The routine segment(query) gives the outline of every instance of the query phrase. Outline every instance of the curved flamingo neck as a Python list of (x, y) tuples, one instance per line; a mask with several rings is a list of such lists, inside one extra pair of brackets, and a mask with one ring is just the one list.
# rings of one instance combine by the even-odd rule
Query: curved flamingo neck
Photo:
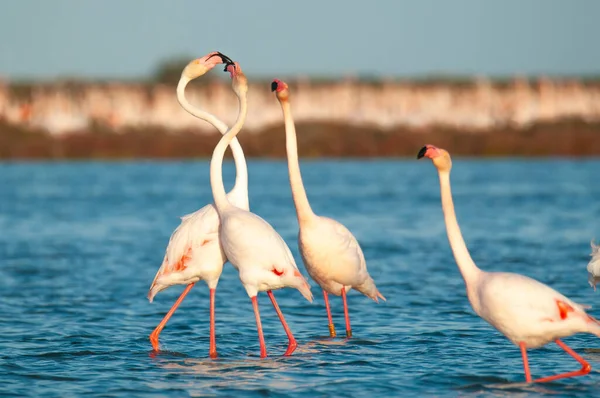
[[(212, 114), (197, 108), (190, 104), (185, 95), (185, 88), (192, 79), (182, 76), (179, 81), (177, 88), (177, 98), (182, 108), (192, 115), (213, 125), (222, 135), (226, 134), (228, 129), (227, 125), (218, 118)], [(236, 168), (236, 179), (232, 191), (240, 191), (243, 196), (246, 203), (248, 203), (248, 174), (245, 156), (237, 138), (234, 138), (230, 144), (233, 155)]]
[(308, 200), (306, 192), (303, 183), (299, 164), (297, 146), (297, 136), (289, 102), (286, 99), (280, 102), (282, 108), (285, 125), (286, 137), (286, 147), (289, 175), (291, 189), (299, 223), (301, 225), (311, 219), (314, 215)]
[(450, 184), (450, 175), (449, 171), (440, 171), (439, 175), (442, 207), (443, 211), (448, 239), (455, 258), (456, 262), (468, 289), (476, 282), (477, 278), (482, 271), (475, 264), (470, 255), (463, 238), (457, 221), (452, 196)]
[(228, 199), (227, 199), (222, 176), (222, 164), (225, 151), (227, 147), (235, 138), (241, 129), (245, 121), (247, 113), (247, 101), (246, 94), (242, 96), (238, 96), (240, 110), (236, 122), (221, 139), (215, 148), (211, 159), (210, 168), (210, 179), (214, 202), (218, 212), (221, 213), (228, 207), (232, 206)]

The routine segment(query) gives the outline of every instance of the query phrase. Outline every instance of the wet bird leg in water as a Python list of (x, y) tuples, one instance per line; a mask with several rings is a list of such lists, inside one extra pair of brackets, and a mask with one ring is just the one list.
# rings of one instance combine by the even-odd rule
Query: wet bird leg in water
[(587, 375), (591, 370), (591, 365), (564, 343), (558, 339), (554, 342), (558, 345), (578, 362), (582, 365), (581, 369), (577, 371), (568, 372), (552, 376), (541, 378), (534, 381), (540, 383), (543, 382), (548, 382), (560, 379), (572, 377), (579, 376)]
[(289, 341), (287, 349), (283, 356), (290, 356), (295, 350), (297, 346), (297, 343), (291, 331), (288, 326), (280, 309), (271, 290), (270, 289), (267, 293), (275, 309), (280, 320), (287, 335)]
[(251, 298), (254, 310), (256, 321), (258, 334), (259, 338), (260, 348), (260, 357), (264, 359), (267, 355), (266, 347), (263, 333), (260, 315), (257, 300), (257, 295)]
[(527, 353), (526, 346), (524, 342), (520, 342), (519, 346), (521, 350), (523, 361), (524, 370), (527, 384), (528, 382), (529, 384), (532, 380), (528, 363)]
[[(591, 369), (591, 365), (560, 340), (555, 341), (557, 345), (558, 345), (582, 365), (581, 370), (569, 372), (537, 379), (534, 382), (538, 383), (554, 381), (555, 380), (572, 377), (585, 375), (589, 373)], [(525, 343), (522, 341), (519, 345), (522, 354), (524, 370), (525, 372), (526, 382), (531, 383), (532, 380), (528, 362), (526, 347)]]
[(328, 324), (329, 329), (330, 337), (336, 337), (336, 333), (334, 324), (333, 324), (331, 312), (328, 297), (328, 293), (324, 290), (323, 289), (324, 300), (326, 308), (328, 318), (329, 326)]
[(149, 337), (154, 350), (157, 351), (159, 350), (159, 335), (167, 323), (170, 318), (184, 299), (194, 285), (194, 283), (190, 283), (185, 289), (169, 311), (162, 320), (159, 324), (154, 330)]
[(346, 334), (347, 338), (352, 337), (352, 331), (351, 329), (349, 316), (347, 302), (346, 292), (345, 287), (342, 287), (341, 292), (343, 300), (344, 312), (346, 324)]
[(209, 289), (210, 297), (210, 331), (209, 356), (212, 358), (217, 358), (218, 354), (217, 353), (216, 347), (215, 324), (215, 289)]

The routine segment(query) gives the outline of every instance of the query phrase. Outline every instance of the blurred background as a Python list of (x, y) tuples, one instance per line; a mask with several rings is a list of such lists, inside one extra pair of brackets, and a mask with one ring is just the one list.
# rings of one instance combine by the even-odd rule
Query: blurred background
[[(569, 2), (551, 0), (499, 1), (460, 0), (448, 2), (430, 0), (382, 1), (354, 4), (309, 0), (291, 3), (269, 0), (255, 0), (251, 2), (145, 1), (100, 2), (23, 0), (3, 4), (0, 25), (0, 158), (168, 158), (209, 157), (219, 137), (215, 129), (180, 109), (174, 90), (184, 65), (191, 60), (217, 49), (240, 63), (251, 81), (249, 117), (240, 138), (249, 157), (285, 157), (283, 125), (278, 102), (268, 88), (271, 78), (284, 78), (291, 86), (301, 157), (413, 156), (423, 142), (434, 142), (460, 155), (600, 155), (600, 140), (594, 139), (600, 131), (600, 53), (595, 42), (600, 35), (600, 3), (593, 0)], [(237, 105), (226, 74), (217, 68), (188, 86), (188, 100), (232, 124), (237, 114)]]

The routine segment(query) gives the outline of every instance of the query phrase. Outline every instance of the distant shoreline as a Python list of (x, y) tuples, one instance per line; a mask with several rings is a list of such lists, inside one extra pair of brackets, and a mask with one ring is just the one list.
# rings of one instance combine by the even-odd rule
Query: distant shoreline
[[(448, 127), (428, 127), (419, 129), (400, 127), (387, 130), (330, 123), (297, 123), (299, 155), (304, 159), (335, 158), (381, 158), (414, 157), (422, 145), (429, 143), (446, 148), (456, 156), (483, 157), (563, 157), (600, 156), (600, 122), (586, 122), (582, 120), (563, 120), (558, 122), (540, 123), (524, 128), (505, 127), (492, 130), (471, 132)], [(0, 160), (59, 160), (208, 159), (220, 137), (218, 133), (199, 130), (185, 130), (174, 133), (160, 128), (131, 129), (119, 132), (100, 128), (58, 135), (53, 135), (41, 130), (30, 130), (0, 122)], [(285, 135), (283, 126), (277, 126), (250, 133), (241, 132), (239, 138), (247, 158), (285, 159)]]

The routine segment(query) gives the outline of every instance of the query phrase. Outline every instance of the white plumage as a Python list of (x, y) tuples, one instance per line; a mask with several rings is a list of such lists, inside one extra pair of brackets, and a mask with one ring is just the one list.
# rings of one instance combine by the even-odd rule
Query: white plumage
[[(210, 289), (216, 289), (224, 264), (227, 260), (220, 244), (218, 234), (220, 222), (219, 217), (213, 204), (208, 204), (197, 211), (181, 217), (181, 223), (171, 235), (162, 264), (153, 281), (148, 296), (149, 301), (152, 302), (155, 295), (159, 292), (173, 285), (195, 283), (201, 280), (205, 281)], [(248, 209), (248, 199), (238, 192), (243, 190), (235, 187), (227, 196), (232, 205)]]
[(246, 117), (247, 109), (246, 93), (248, 88), (246, 78), (239, 65), (237, 63), (226, 68), (231, 73), (233, 89), (240, 99), (240, 115), (234, 126), (220, 140), (213, 153), (210, 168), (211, 184), (215, 206), (219, 215), (221, 223), (219, 234), (221, 244), (228, 259), (239, 272), (240, 279), (252, 301), (254, 309), (260, 345), (261, 357), (267, 356), (257, 299), (258, 292), (266, 291), (281, 321), (289, 341), (285, 355), (291, 355), (296, 348), (297, 344), (276, 302), (272, 290), (287, 287), (296, 288), (307, 300), (312, 301), (310, 287), (303, 276), (299, 272), (288, 246), (272, 226), (260, 217), (246, 210), (233, 206), (226, 197), (222, 177), (222, 162), (225, 150), (230, 141), (239, 133)]
[(450, 172), (452, 164), (449, 152), (428, 144), (419, 151), (418, 158), (426, 157), (430, 158), (438, 170), (442, 205), (448, 238), (457, 264), (465, 282), (468, 298), (475, 312), (521, 349), (527, 383), (532, 381), (527, 358), (527, 349), (540, 347), (553, 341), (582, 365), (580, 370), (537, 379), (536, 382), (546, 382), (569, 377), (586, 375), (592, 370), (588, 362), (563, 343), (560, 339), (578, 333), (589, 333), (600, 337), (600, 323), (585, 312), (586, 306), (578, 304), (551, 288), (531, 278), (514, 273), (486, 272), (478, 268), (471, 258), (459, 228), (454, 208), (450, 185)]
[(291, 112), (288, 87), (285, 82), (275, 79), (272, 83), (272, 91), (276, 91), (276, 95), (281, 105), (284, 119), (286, 135), (286, 146), (290, 183), (293, 198), (299, 223), (298, 245), (305, 266), (310, 276), (323, 290), (331, 338), (336, 336), (329, 305), (328, 294), (341, 295), (343, 300), (347, 338), (352, 335), (346, 295), (347, 290), (354, 289), (377, 302), (379, 298), (385, 300), (384, 296), (380, 293), (368, 272), (364, 255), (356, 238), (345, 226), (333, 219), (316, 215), (311, 209), (302, 180), (298, 158), (296, 130)]
[[(181, 217), (181, 223), (171, 235), (162, 264), (149, 289), (148, 298), (151, 303), (156, 294), (172, 285), (183, 284), (188, 285), (171, 309), (151, 334), (150, 340), (154, 349), (159, 350), (159, 335), (174, 312), (196, 282), (203, 280), (207, 283), (210, 291), (210, 357), (217, 357), (216, 351), (214, 309), (215, 292), (224, 264), (227, 260), (220, 244), (218, 235), (220, 220), (214, 205), (208, 204), (195, 212)], [(185, 87), (190, 81), (203, 75), (219, 63), (232, 62), (229, 58), (218, 52), (212, 52), (201, 58), (190, 62), (183, 71), (177, 89), (177, 98), (183, 108), (191, 114), (210, 123), (224, 135), (228, 127), (213, 115), (193, 107), (185, 97)], [(231, 204), (249, 210), (247, 168), (242, 148), (237, 140), (232, 140), (231, 146), (236, 166), (236, 183), (227, 196)]]
[(595, 291), (597, 282), (600, 281), (600, 246), (594, 244), (593, 239), (590, 243), (592, 251), (590, 256), (592, 257), (587, 266), (588, 276), (588, 281)]

